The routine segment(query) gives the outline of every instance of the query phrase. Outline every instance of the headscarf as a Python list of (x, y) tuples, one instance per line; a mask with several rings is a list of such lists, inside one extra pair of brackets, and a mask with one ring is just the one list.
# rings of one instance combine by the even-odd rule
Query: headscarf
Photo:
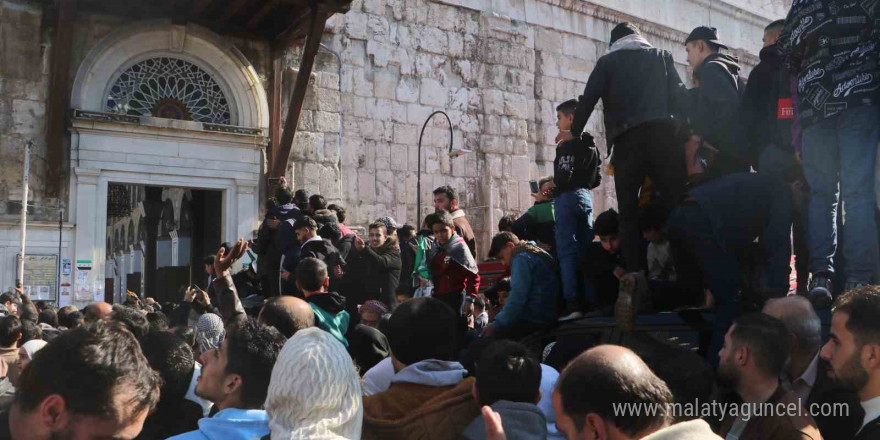
[(26, 342), (21, 348), (24, 349), (27, 354), (29, 359), (33, 359), (35, 354), (49, 343), (43, 340), (35, 340), (37, 339)]
[(225, 330), (221, 316), (211, 313), (205, 313), (199, 319), (196, 328), (196, 342), (201, 354), (220, 346), (225, 337)]
[(363, 418), (362, 393), (358, 373), (344, 346), (330, 334), (318, 328), (308, 328), (297, 332), (288, 340), (281, 351), (273, 368), (265, 407), (269, 417), (269, 424), (272, 440), (296, 440), (300, 439), (319, 440), (360, 440)]

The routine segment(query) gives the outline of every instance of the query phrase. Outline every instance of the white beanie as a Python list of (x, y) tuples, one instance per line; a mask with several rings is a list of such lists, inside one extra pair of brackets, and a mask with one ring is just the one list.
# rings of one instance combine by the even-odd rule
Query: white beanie
[(297, 331), (286, 343), (279, 355), (273, 368), (265, 407), (268, 413), (272, 440), (336, 440), (340, 439), (360, 440), (363, 416), (362, 394), (359, 377), (355, 365), (343, 345), (335, 337), (320, 329), (315, 327)]

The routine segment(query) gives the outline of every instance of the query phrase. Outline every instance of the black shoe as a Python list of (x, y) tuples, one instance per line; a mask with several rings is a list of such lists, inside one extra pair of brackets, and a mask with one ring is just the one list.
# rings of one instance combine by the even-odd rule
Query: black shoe
[(833, 301), (833, 284), (831, 278), (825, 272), (815, 274), (810, 284), (809, 296), (810, 300), (816, 310), (830, 308)]

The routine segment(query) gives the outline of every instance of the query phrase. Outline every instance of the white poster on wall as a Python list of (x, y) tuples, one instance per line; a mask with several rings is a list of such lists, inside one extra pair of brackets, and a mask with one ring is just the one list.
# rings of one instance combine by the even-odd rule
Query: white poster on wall
[(71, 287), (68, 285), (62, 285), (60, 290), (59, 301), (59, 307), (63, 307), (71, 305), (72, 301), (71, 294)]
[(170, 231), (171, 241), (171, 266), (174, 267), (178, 266), (179, 254), (179, 239), (176, 231)]

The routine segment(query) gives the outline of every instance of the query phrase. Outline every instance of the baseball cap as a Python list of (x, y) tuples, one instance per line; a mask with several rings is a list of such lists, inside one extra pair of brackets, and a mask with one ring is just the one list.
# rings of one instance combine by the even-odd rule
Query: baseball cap
[(707, 26), (699, 26), (692, 30), (685, 41), (685, 44), (698, 40), (702, 40), (716, 45), (727, 50), (728, 46), (719, 41), (717, 30), (716, 28)]

